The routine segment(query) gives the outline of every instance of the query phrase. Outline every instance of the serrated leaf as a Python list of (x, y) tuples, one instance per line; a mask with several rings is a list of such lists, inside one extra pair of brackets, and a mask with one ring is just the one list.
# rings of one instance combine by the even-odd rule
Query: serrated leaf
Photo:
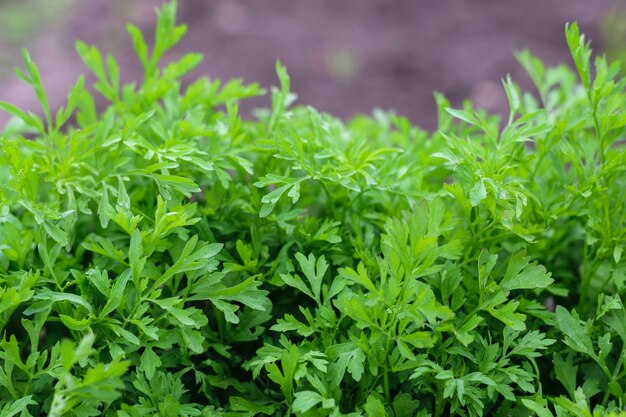
[(568, 310), (561, 306), (556, 306), (556, 324), (559, 329), (565, 336), (564, 342), (573, 349), (578, 352), (583, 353), (591, 357), (595, 356), (592, 342), (589, 333), (581, 323), (579, 319), (575, 318)]
[(518, 289), (526, 289), (545, 288), (555, 281), (551, 278), (551, 274), (546, 272), (545, 266), (537, 265), (537, 262), (531, 262), (531, 258), (526, 256), (523, 252), (519, 252), (510, 258), (503, 280), (500, 282), (500, 286), (507, 291)]
[(100, 317), (105, 317), (117, 309), (122, 301), (126, 288), (127, 284), (130, 279), (131, 275), (129, 270), (127, 270), (119, 276), (115, 281), (110, 291), (109, 299), (103, 308), (100, 313)]
[(292, 406), (293, 411), (297, 413), (304, 413), (321, 403), (323, 399), (318, 392), (310, 391), (305, 390), (294, 393), (294, 400)]
[(506, 325), (515, 330), (522, 331), (526, 329), (526, 323), (525, 325), (526, 315), (516, 312), (519, 302), (515, 301), (509, 301), (503, 306), (499, 308), (493, 308), (489, 310), (492, 316), (503, 322)]
[(365, 404), (363, 408), (366, 413), (368, 417), (386, 417), (385, 409), (381, 401), (377, 398), (372, 395), (369, 395)]
[(484, 179), (481, 178), (472, 188), (469, 193), (470, 197), (471, 205), (474, 207), (480, 204), (480, 202), (486, 198), (487, 196), (486, 188), (484, 183)]
[(147, 378), (150, 379), (155, 375), (156, 369), (160, 367), (162, 363), (160, 357), (154, 352), (152, 348), (148, 347), (144, 349), (144, 350), (140, 358), (140, 361), (138, 369), (140, 372), (144, 372)]

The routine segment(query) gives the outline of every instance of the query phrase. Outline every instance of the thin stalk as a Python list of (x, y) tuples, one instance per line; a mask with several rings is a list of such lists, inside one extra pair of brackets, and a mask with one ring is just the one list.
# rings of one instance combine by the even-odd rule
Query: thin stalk
[[(441, 417), (443, 414), (444, 407), (443, 396), (439, 394), (436, 394), (435, 401), (435, 412), (434, 417)], [(440, 391), (439, 389), (438, 392)]]
[(322, 180), (319, 181), (327, 197), (328, 201), (329, 208), (331, 216), (334, 220), (335, 216), (334, 203), (331, 194)]
[[(610, 375), (610, 380), (609, 385), (613, 382), (614, 382), (618, 379), (619, 371), (622, 365), (622, 362), (624, 357), (624, 353), (623, 351), (621, 356), (620, 354), (618, 361), (615, 366), (613, 373), (613, 374)], [(602, 405), (606, 405), (609, 397), (609, 390), (607, 389), (604, 394), (602, 402)]]

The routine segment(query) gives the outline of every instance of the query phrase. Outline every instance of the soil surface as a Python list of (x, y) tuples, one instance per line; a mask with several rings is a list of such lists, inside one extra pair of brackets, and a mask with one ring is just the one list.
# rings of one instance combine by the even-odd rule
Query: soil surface
[[(436, 116), (432, 91), (441, 91), (457, 105), (465, 98), (471, 98), (480, 106), (496, 111), (506, 110), (506, 99), (499, 82), (507, 73), (527, 87), (528, 80), (513, 56), (514, 51), (527, 48), (550, 64), (570, 61), (564, 37), (564, 24), (576, 20), (598, 48), (601, 44), (600, 28), (605, 17), (616, 7), (626, 6), (626, 0), (387, 0), (180, 0), (180, 20), (189, 25), (188, 35), (176, 49), (176, 54), (193, 51), (204, 53), (206, 59), (195, 74), (225, 79), (239, 77), (268, 86), (276, 83), (274, 64), (278, 58), (286, 65), (292, 77), (292, 88), (300, 96), (298, 101), (345, 118), (358, 113), (370, 113), (373, 108), (395, 109), (425, 128), (434, 128)], [(35, 23), (25, 23), (35, 32), (20, 39), (5, 26), (0, 28), (0, 99), (37, 111), (34, 95), (13, 76), (9, 68), (19, 64), (19, 48), (25, 45), (40, 68), (52, 105), (61, 105), (70, 86), (84, 69), (74, 51), (74, 40), (79, 38), (115, 54), (122, 66), (125, 80), (139, 79), (140, 75), (125, 29), (125, 23), (130, 21), (152, 33), (156, 0), (64, 0), (66, 6)], [(5, 13), (7, 0), (0, 0), (0, 14)], [(31, 14), (42, 12), (34, 4)], [(267, 98), (258, 105), (270, 103)]]

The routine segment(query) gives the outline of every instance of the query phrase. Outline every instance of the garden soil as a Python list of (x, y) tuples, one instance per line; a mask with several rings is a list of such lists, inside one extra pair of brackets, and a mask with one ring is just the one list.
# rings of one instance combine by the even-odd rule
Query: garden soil
[[(594, 46), (601, 46), (600, 25), (607, 14), (626, 3), (606, 0), (249, 0), (180, 0), (180, 19), (189, 25), (188, 35), (169, 58), (191, 51), (205, 54), (204, 63), (192, 74), (224, 79), (240, 77), (249, 82), (258, 81), (266, 87), (276, 83), (274, 64), (278, 58), (286, 65), (292, 77), (292, 89), (298, 94), (300, 102), (346, 118), (358, 113), (369, 113), (375, 108), (394, 109), (429, 130), (436, 126), (436, 114), (432, 91), (442, 91), (457, 106), (467, 97), (491, 111), (506, 111), (506, 99), (499, 82), (509, 72), (515, 80), (527, 86), (529, 82), (514, 58), (515, 51), (526, 47), (551, 65), (570, 61), (564, 37), (564, 23), (576, 20), (594, 41)], [(19, 64), (19, 48), (26, 45), (40, 68), (53, 105), (61, 105), (69, 87), (84, 69), (74, 52), (73, 41), (79, 38), (114, 53), (120, 62), (125, 80), (141, 80), (141, 75), (125, 31), (125, 23), (130, 20), (150, 33), (153, 29), (155, 0), (83, 0), (43, 23), (37, 34), (19, 43), (8, 41), (9, 36), (0, 27), (0, 67), (0, 98), (36, 110), (35, 96), (6, 69)], [(251, 106), (268, 105), (266, 98), (253, 101)]]

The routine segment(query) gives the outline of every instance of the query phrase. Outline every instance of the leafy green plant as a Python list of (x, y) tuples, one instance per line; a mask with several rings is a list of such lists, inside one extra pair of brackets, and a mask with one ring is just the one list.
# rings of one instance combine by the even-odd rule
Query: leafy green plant
[(0, 107), (14, 116), (0, 140), (0, 416), (283, 416), (486, 416), (593, 417), (622, 415), (626, 401), (625, 219), (626, 162), (624, 148), (626, 88), (616, 65), (596, 57), (574, 23), (565, 29), (576, 72), (565, 66), (547, 68), (526, 50), (517, 56), (535, 84), (537, 92), (523, 92), (509, 77), (503, 81), (511, 109), (505, 121), (467, 104), (455, 110), (438, 94), (439, 130), (431, 134), (411, 125), (408, 119), (380, 111), (345, 122), (311, 108), (294, 106), (287, 71), (277, 63), (279, 86), (271, 90), (271, 106), (244, 120), (238, 113), (239, 101), (265, 93), (259, 86), (201, 78), (185, 86), (181, 81), (202, 59), (195, 53), (164, 64), (161, 59), (186, 33), (175, 21), (176, 3), (161, 8), (152, 49), (138, 28), (127, 27), (145, 74), (141, 82), (122, 85), (115, 58), (79, 41), (76, 51), (92, 72), (93, 89), (110, 103), (101, 111), (81, 77), (61, 110), (50, 109), (37, 67), (26, 52), (19, 78), (33, 87), (43, 108), (36, 114), (2, 102)]

